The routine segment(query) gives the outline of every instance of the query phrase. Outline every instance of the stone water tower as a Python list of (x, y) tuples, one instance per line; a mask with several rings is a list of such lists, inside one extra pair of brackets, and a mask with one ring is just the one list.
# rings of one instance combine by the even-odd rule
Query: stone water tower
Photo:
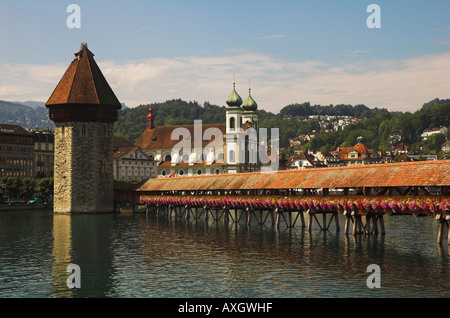
[(88, 49), (87, 44), (82, 44), (80, 50), (75, 53), (75, 57), (45, 105), (49, 110), (49, 118), (55, 122), (54, 196), (54, 213), (106, 213), (114, 211), (113, 185), (113, 124), (118, 118), (118, 110), (122, 108), (120, 103), (104, 77), (94, 59), (94, 54)]

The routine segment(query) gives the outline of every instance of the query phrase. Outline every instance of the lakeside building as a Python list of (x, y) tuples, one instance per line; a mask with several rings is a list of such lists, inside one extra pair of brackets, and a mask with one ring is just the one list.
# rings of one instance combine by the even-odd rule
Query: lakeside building
[(137, 146), (127, 142), (117, 137), (113, 137), (114, 154), (113, 171), (114, 179), (148, 179), (157, 177), (157, 170), (155, 161)]
[[(135, 145), (141, 149), (157, 164), (157, 177), (173, 177), (216, 174), (259, 171), (261, 167), (260, 160), (251, 156), (258, 153), (258, 135), (250, 133), (250, 128), (257, 132), (258, 128), (257, 104), (249, 92), (248, 98), (243, 102), (235, 88), (235, 82), (233, 82), (233, 90), (226, 100), (226, 122), (222, 124), (204, 124), (161, 126), (153, 126), (154, 119), (151, 107), (149, 111), (147, 128), (136, 141)], [(179, 147), (181, 142), (183, 146)]]
[(34, 167), (35, 171), (35, 178), (53, 177), (54, 173), (54, 133), (49, 131), (29, 130), (34, 136), (34, 151), (35, 163)]
[(34, 139), (33, 135), (22, 127), (17, 125), (4, 124), (0, 124), (0, 177), (15, 177), (32, 178), (35, 176)]

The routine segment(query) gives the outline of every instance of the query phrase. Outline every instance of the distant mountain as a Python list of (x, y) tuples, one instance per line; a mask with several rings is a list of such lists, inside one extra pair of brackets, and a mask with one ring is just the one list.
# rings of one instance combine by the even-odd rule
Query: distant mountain
[(439, 104), (450, 103), (450, 99), (443, 99), (435, 98), (435, 99), (429, 102), (423, 104), (422, 109), (421, 107), (420, 111), (425, 111), (430, 109), (434, 106)]
[[(19, 125), (26, 129), (31, 128), (50, 129), (54, 129), (54, 122), (48, 118), (48, 110), (45, 106), (45, 102), (33, 101), (27, 101), (23, 102), (17, 101), (12, 102), (0, 100), (0, 123)], [(123, 102), (122, 104), (122, 109), (130, 109)]]
[(48, 109), (37, 104), (39, 102), (32, 102), (36, 103), (34, 107), (28, 106), (20, 103), (4, 101), (0, 100), (0, 123), (5, 123), (10, 124), (19, 125), (26, 129), (31, 128), (54, 129), (54, 123), (49, 119), (48, 114)]
[(34, 108), (41, 107), (45, 107), (45, 102), (31, 101), (19, 102), (21, 101), (15, 101), (11, 103), (13, 103), (28, 106)]
[[(33, 101), (27, 101), (23, 102), (19, 101), (13, 101), (15, 102), (11, 102), (11, 103), (23, 105), (28, 106), (34, 108), (41, 107), (45, 107), (45, 102)], [(129, 108), (125, 103), (121, 103), (123, 109)]]

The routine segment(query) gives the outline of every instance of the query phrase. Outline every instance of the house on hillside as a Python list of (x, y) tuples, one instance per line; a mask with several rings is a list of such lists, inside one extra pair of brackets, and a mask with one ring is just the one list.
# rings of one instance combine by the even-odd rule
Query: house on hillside
[(362, 143), (362, 137), (358, 137), (358, 142), (355, 146), (351, 147), (339, 147), (334, 151), (332, 152), (333, 156), (341, 161), (345, 165), (365, 165), (370, 164), (381, 163), (382, 161), (380, 157), (377, 152), (372, 149), (369, 149), (366, 145)]
[(303, 169), (312, 168), (314, 167), (315, 157), (307, 152), (303, 151), (288, 158), (287, 163), (287, 169)]
[(446, 135), (448, 130), (447, 127), (443, 126), (439, 126), (441, 127), (437, 127), (429, 128), (425, 129), (421, 135), (422, 139), (422, 140), (426, 140), (428, 137), (428, 136), (439, 133)]
[(394, 154), (404, 154), (408, 153), (409, 149), (410, 149), (410, 145), (408, 143), (404, 142), (399, 142), (390, 147), (391, 152)]
[(446, 141), (446, 142), (442, 144), (441, 149), (443, 151), (446, 153), (449, 153), (450, 151), (450, 141)]

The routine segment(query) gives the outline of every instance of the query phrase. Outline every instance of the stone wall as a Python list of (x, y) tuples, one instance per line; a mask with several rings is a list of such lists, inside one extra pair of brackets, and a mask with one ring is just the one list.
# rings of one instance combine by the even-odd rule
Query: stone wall
[(114, 207), (113, 200), (113, 144), (112, 140), (113, 130), (112, 124), (91, 122), (64, 122), (55, 124), (55, 160), (54, 183), (54, 213), (75, 213), (84, 212), (88, 213), (113, 212)]

